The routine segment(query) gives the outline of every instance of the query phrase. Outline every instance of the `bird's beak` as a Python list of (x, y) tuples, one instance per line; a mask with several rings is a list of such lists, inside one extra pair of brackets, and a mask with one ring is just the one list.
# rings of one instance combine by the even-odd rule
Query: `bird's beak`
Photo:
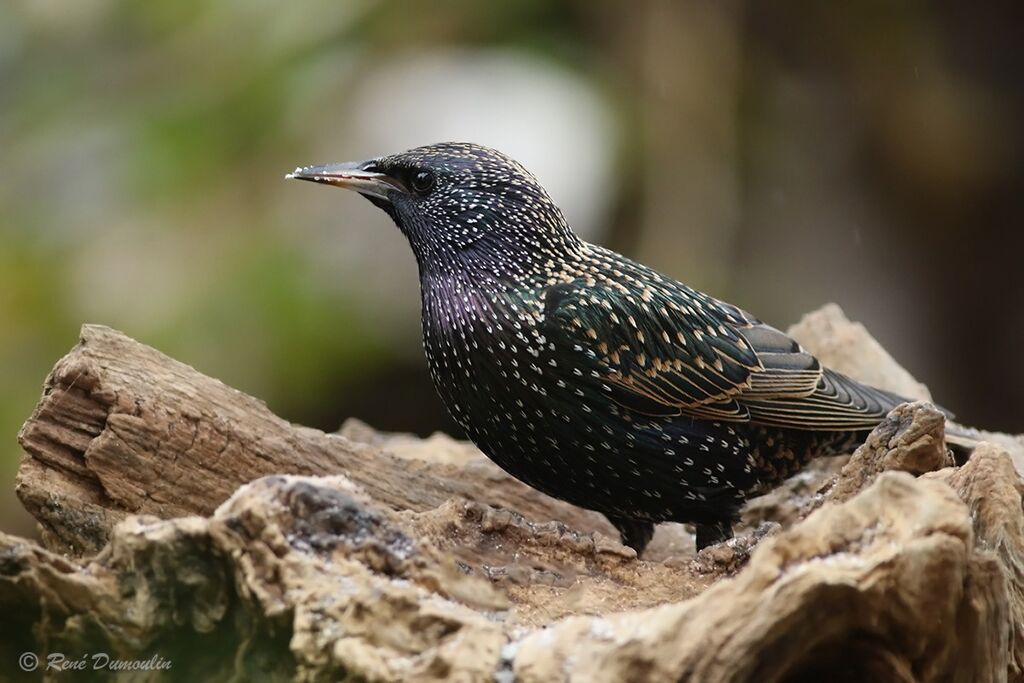
[(303, 180), (336, 186), (352, 190), (369, 197), (390, 201), (389, 193), (396, 190), (406, 192), (404, 185), (398, 180), (386, 174), (372, 170), (375, 161), (362, 161), (316, 166), (298, 167), (293, 172), (286, 174), (285, 178)]

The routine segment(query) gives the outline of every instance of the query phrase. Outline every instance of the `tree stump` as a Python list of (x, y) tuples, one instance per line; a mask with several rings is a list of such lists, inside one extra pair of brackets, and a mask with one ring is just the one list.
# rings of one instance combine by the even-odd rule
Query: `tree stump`
[[(750, 524), (737, 538), (694, 555), (692, 536), (681, 525), (663, 525), (644, 559), (620, 545), (604, 517), (545, 496), (510, 478), (471, 446), (437, 435), (428, 439), (378, 433), (353, 421), (335, 435), (287, 423), (260, 402), (111, 329), (86, 325), (79, 343), (47, 377), (42, 399), (18, 436), (26, 453), (19, 472), (18, 495), (40, 524), (43, 546), (0, 533), (0, 659), (8, 669), (37, 657), (36, 672), (67, 661), (93, 670), (135, 667), (141, 680), (197, 680), (736, 681), (1024, 681), (1024, 485), (1014, 466), (1020, 438), (994, 434), (959, 468), (946, 459), (943, 414), (925, 401), (899, 406), (851, 459), (811, 470), (751, 506)], [(829, 307), (800, 323), (801, 342), (843, 372), (869, 372), (876, 384), (915, 382), (863, 331)]]

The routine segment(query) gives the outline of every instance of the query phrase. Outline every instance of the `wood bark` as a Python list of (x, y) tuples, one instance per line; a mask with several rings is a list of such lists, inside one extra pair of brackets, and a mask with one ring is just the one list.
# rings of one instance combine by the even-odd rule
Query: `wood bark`
[[(1024, 681), (1024, 484), (1015, 468), (1020, 438), (992, 434), (962, 467), (952, 466), (944, 442), (944, 415), (925, 400), (897, 407), (849, 459), (823, 462), (752, 505), (737, 538), (694, 555), (692, 534), (679, 525), (664, 525), (644, 559), (619, 545), (603, 517), (544, 496), (506, 476), (471, 446), (437, 435), (428, 439), (382, 434), (352, 421), (336, 435), (286, 423), (257, 401), (106, 327), (85, 326), (79, 343), (47, 377), (43, 398), (19, 435), (26, 453), (19, 474), (19, 495), (40, 524), (44, 546), (0, 533), (0, 660), (6, 668), (24, 653), (80, 658), (99, 651), (129, 662), (159, 657), (172, 668), (141, 673), (140, 680), (204, 680), (729, 681)], [(839, 370), (870, 373), (877, 385), (925, 392), (863, 330), (827, 308), (798, 325), (801, 342)]]
[(453, 498), (497, 504), (538, 519), (561, 519), (584, 531), (611, 529), (601, 516), (552, 499), (512, 479), (480, 457), (464, 466), (398, 457), (377, 447), (290, 423), (274, 415), (264, 403), (107, 327), (84, 325), (78, 345), (55, 366), (46, 381), (42, 399), (18, 436), (27, 456), (20, 466), (17, 492), (25, 507), (39, 520), (48, 548), (75, 555), (97, 552), (105, 545), (111, 528), (128, 514), (151, 514), (162, 518), (210, 514), (242, 484), (269, 474), (346, 474), (375, 500), (394, 509), (430, 510)]

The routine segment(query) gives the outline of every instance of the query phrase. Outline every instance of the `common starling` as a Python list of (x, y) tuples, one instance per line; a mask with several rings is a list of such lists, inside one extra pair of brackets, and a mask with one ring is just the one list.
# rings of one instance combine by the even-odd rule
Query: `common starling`
[(741, 310), (576, 235), (546, 191), (524, 167), (500, 152), (470, 143), (442, 143), (361, 162), (297, 168), (289, 177), (356, 190), (386, 212), (409, 240), (418, 265), (421, 286), (423, 343), (433, 384), (448, 412), (485, 454), (514, 477), (550, 495), (605, 514), (620, 533), (623, 543), (642, 553), (659, 521), (693, 522), (698, 548), (730, 538), (742, 502), (771, 488), (818, 456), (848, 452), (904, 398), (860, 383), (827, 368), (790, 337)]

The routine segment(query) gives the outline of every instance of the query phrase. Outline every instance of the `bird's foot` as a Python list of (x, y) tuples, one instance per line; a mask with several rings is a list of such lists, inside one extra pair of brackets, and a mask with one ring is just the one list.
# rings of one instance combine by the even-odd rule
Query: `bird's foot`
[(628, 518), (605, 515), (619, 532), (622, 544), (633, 549), (639, 559), (653, 536), (655, 526), (653, 522)]
[(727, 540), (733, 537), (732, 523), (728, 521), (721, 520), (710, 524), (696, 524), (696, 535), (695, 539), (697, 551), (699, 551), (711, 545), (717, 544)]

